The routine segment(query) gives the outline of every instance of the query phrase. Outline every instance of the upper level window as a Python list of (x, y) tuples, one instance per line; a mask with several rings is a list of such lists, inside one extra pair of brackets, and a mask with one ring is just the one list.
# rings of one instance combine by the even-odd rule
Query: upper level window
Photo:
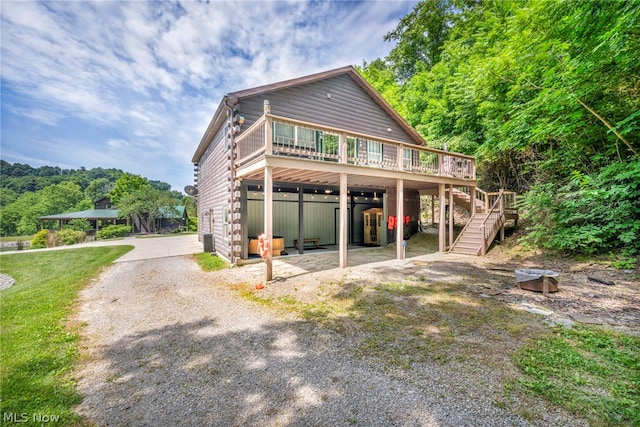
[(380, 163), (382, 162), (382, 143), (373, 141), (368, 141), (367, 146), (367, 150), (368, 154), (367, 159), (369, 162)]
[(311, 150), (315, 149), (316, 145), (316, 131), (312, 129), (301, 127), (297, 127), (297, 145), (301, 148)]
[(273, 142), (278, 145), (289, 147), (293, 147), (295, 144), (295, 126), (289, 125), (283, 123), (275, 122), (273, 127), (274, 131), (274, 135)]

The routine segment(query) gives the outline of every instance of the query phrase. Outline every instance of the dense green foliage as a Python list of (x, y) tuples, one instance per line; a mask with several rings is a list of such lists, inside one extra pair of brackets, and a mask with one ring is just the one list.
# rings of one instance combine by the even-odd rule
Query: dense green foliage
[(66, 322), (77, 300), (78, 293), (101, 269), (133, 248), (129, 246), (119, 246), (8, 255), (1, 255), (0, 271), (13, 277), (16, 281), (13, 287), (3, 290), (0, 295), (2, 308), (0, 312), (0, 358), (2, 365), (0, 384), (2, 395), (0, 412), (4, 414), (45, 414), (61, 416), (56, 425), (78, 425), (80, 418), (72, 409), (81, 399), (74, 387), (72, 368), (78, 349), (78, 329), (69, 327)]
[(120, 237), (124, 237), (131, 233), (131, 226), (125, 225), (110, 225), (100, 229), (96, 234), (96, 238), (101, 239), (106, 239)]
[(532, 219), (532, 241), (547, 248), (579, 253), (599, 253), (624, 249), (627, 255), (639, 254), (640, 204), (638, 184), (640, 152), (640, 1), (568, 0), (551, 1), (535, 0), (504, 1), (424, 0), (386, 38), (398, 42), (387, 58), (364, 64), (360, 71), (423, 136), (431, 146), (463, 152), (477, 157), (480, 186), (489, 191), (505, 188), (520, 192), (525, 219)]
[(515, 357), (516, 363), (525, 375), (521, 383), (528, 390), (544, 396), (548, 400), (577, 414), (589, 418), (593, 425), (640, 425), (640, 368), (640, 337), (620, 334), (607, 329), (582, 327), (584, 328), (557, 329), (551, 337), (536, 342), (521, 349)]
[(49, 230), (43, 229), (36, 233), (33, 237), (30, 243), (30, 248), (32, 249), (46, 248), (48, 245)]
[(154, 231), (155, 219), (163, 215), (177, 215), (177, 211), (175, 208), (176, 200), (172, 198), (170, 193), (152, 187), (146, 179), (135, 175), (127, 174), (123, 174), (116, 182), (115, 186), (110, 194), (110, 198), (118, 206), (120, 218), (137, 218), (140, 222), (141, 228), (150, 231)]
[[(35, 234), (41, 227), (40, 216), (93, 209), (95, 202), (107, 196), (114, 196), (117, 200), (137, 189), (143, 184), (170, 196), (173, 200), (172, 204), (184, 204), (191, 198), (176, 191), (171, 191), (168, 183), (153, 181), (115, 169), (96, 168), (88, 170), (84, 168), (77, 170), (46, 166), (36, 168), (18, 163), (12, 164), (0, 159), (0, 207), (2, 211), (0, 217), (0, 236)], [(81, 231), (90, 231), (87, 225), (77, 222), (68, 226)], [(54, 221), (45, 222), (45, 227), (53, 228), (57, 225)], [(112, 204), (117, 203), (112, 199)]]

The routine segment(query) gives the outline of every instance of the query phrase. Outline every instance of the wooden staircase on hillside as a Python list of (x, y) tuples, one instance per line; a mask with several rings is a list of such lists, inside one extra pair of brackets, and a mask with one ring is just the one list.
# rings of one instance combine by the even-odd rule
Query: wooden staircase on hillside
[(504, 233), (506, 223), (517, 225), (518, 217), (518, 211), (515, 205), (515, 192), (501, 190), (496, 193), (489, 193), (476, 188), (475, 212), (471, 212), (471, 194), (465, 188), (453, 188), (453, 198), (455, 203), (468, 209), (471, 213), (471, 218), (448, 251), (450, 252), (474, 255), (484, 255), (499, 232), (503, 241)]

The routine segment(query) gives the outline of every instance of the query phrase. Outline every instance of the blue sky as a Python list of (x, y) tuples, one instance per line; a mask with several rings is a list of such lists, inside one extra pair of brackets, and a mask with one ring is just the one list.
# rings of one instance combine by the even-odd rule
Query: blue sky
[(93, 167), (115, 168), (169, 183), (175, 191), (193, 183), (192, 156), (223, 95), (230, 92), (349, 65), (359, 65), (387, 55), (393, 45), (382, 40), (385, 34), (395, 28), (400, 18), (409, 13), (418, 1), (287, 1), (211, 1), (207, 2), (81, 1), (31, 2), (3, 0), (0, 4), (1, 24), (1, 131), (0, 158), (12, 163), (25, 163), (35, 167), (46, 165), (68, 168)]

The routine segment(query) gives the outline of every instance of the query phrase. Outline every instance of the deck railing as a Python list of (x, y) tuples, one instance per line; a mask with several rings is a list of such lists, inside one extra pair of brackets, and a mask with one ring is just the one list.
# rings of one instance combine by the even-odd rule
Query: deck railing
[(505, 208), (505, 203), (504, 192), (500, 191), (497, 196), (495, 201), (492, 205), (485, 218), (479, 227), (479, 229), (483, 238), (482, 243), (481, 254), (483, 257), (486, 253), (490, 244), (500, 228), (504, 225), (505, 218), (504, 214)]
[(466, 155), (428, 148), (344, 130), (267, 114), (263, 116), (236, 138), (237, 159), (236, 166), (242, 166), (264, 155), (273, 155), (356, 165), (430, 175), (475, 179), (475, 158)]
[[(503, 190), (500, 192), (488, 192), (476, 187), (475, 194), (476, 202), (476, 206), (482, 208), (482, 212), (487, 213), (502, 193), (502, 197), (505, 211), (509, 212), (514, 211), (517, 213), (516, 200), (517, 193), (515, 191)], [(470, 196), (472, 190), (467, 186), (456, 186), (455, 189), (464, 193)]]

